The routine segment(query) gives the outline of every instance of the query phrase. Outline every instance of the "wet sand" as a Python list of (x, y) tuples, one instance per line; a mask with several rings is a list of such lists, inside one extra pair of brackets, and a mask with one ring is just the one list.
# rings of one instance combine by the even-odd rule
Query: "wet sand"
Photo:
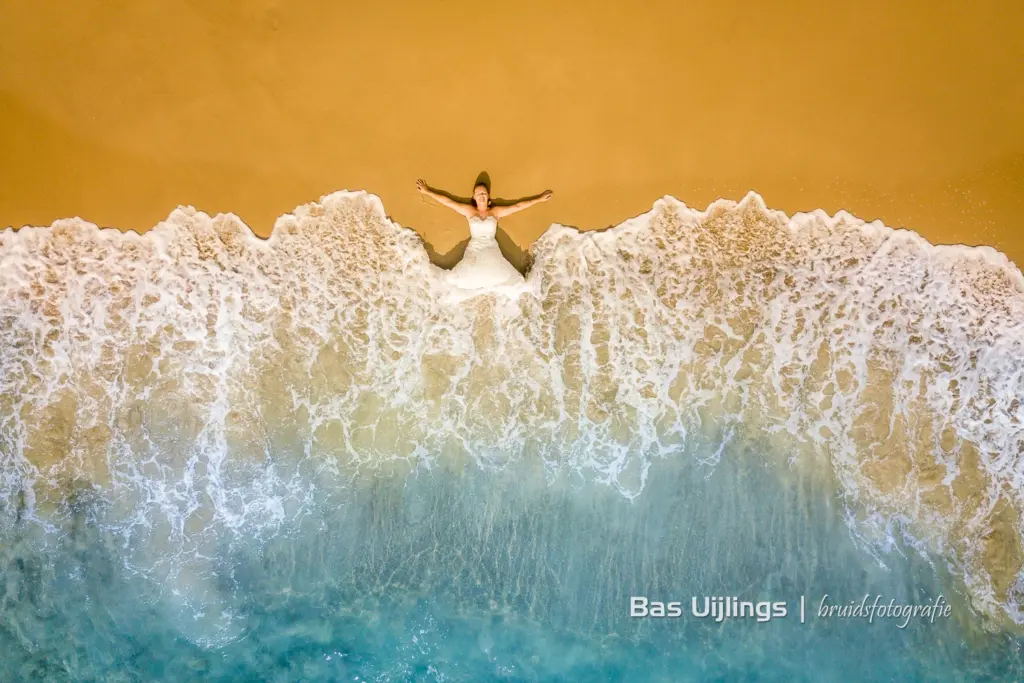
[(180, 204), (239, 215), (260, 235), (268, 234), (277, 216), (336, 189), (366, 189), (379, 195), (393, 219), (420, 232), (440, 265), (454, 263), (468, 234), (464, 219), (416, 194), (415, 179), (466, 197), (479, 171), (488, 171), (498, 197), (515, 198), (552, 188), (555, 200), (503, 221), (505, 251), (521, 266), (525, 250), (552, 221), (587, 229), (606, 227), (645, 211), (665, 193), (701, 209), (718, 197), (738, 199), (754, 188), (769, 206), (789, 213), (824, 208), (915, 230), (934, 243), (990, 244), (1024, 264), (1024, 78), (1024, 4), (1011, 2), (789, 3), (785, 10), (755, 2), (721, 2), (702, 8), (669, 2), (623, 3), (345, 3), (257, 0), (239, 6), (224, 2), (120, 3), (86, 0), (72, 4), (42, 1), (6, 4), (0, 11), (0, 226), (44, 225), (75, 214), (100, 225), (144, 231)]

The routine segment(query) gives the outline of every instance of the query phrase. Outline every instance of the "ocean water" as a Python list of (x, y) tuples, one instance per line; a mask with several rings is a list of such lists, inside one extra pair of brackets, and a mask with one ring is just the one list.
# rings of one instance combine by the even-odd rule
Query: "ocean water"
[[(756, 194), (696, 211), (667, 196), (645, 215), (598, 234), (553, 225), (533, 247), (528, 292), (453, 297), (414, 232), (392, 223), (374, 195), (341, 191), (280, 218), (270, 239), (260, 241), (236, 218), (180, 209), (146, 235), (99, 229), (78, 219), (0, 233), (0, 680), (431, 681), (993, 681), (1024, 680), (1021, 468), (1024, 464), (1024, 277), (991, 248), (933, 247), (916, 234), (821, 211), (789, 217), (767, 208)], [(714, 596), (783, 604), (786, 613), (769, 619), (697, 617), (690, 600)], [(824, 615), (821, 606), (859, 603), (865, 596), (898, 606), (949, 605), (938, 619)], [(681, 617), (631, 616), (636, 596), (681, 603)]]

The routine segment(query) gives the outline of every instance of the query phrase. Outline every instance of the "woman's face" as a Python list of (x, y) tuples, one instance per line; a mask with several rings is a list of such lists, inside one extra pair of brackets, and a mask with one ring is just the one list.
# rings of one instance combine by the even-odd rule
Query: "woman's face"
[(477, 186), (474, 190), (473, 196), (478, 208), (486, 208), (489, 200), (489, 192), (485, 186)]

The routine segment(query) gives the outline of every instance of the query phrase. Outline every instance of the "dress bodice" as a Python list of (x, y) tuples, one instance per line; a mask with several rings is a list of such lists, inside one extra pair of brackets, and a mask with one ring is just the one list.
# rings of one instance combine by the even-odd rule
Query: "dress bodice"
[(475, 216), (469, 218), (470, 233), (472, 238), (483, 239), (494, 239), (496, 234), (497, 218), (493, 216), (482, 218)]

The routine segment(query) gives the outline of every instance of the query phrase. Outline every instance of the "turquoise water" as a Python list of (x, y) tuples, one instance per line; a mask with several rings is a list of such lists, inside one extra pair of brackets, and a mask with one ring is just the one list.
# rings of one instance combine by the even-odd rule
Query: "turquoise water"
[[(768, 209), (757, 195), (696, 211), (666, 197), (650, 212), (599, 234), (552, 226), (533, 247), (526, 292), (455, 297), (414, 233), (391, 222), (373, 195), (338, 192), (282, 218), (268, 241), (259, 240), (236, 218), (180, 209), (145, 236), (98, 229), (80, 220), (0, 233), (0, 681), (1024, 681), (1020, 628), (1024, 621), (1024, 460), (1024, 276), (991, 249), (934, 247), (912, 233), (820, 212), (789, 217)], [(824, 596), (832, 606), (863, 600), (921, 607), (943, 597), (951, 612), (933, 621), (819, 617)], [(714, 596), (786, 604), (785, 617), (715, 621), (690, 614), (690, 599)], [(682, 603), (682, 617), (661, 619), (630, 616), (632, 597)]]
[[(796, 608), (801, 594), (815, 604), (825, 592), (839, 600), (879, 594), (898, 603), (921, 604), (952, 589), (918, 552), (899, 546), (877, 560), (854, 544), (838, 505), (815, 484), (736, 454), (724, 457), (714, 469), (657, 462), (649, 491), (631, 503), (600, 485), (547, 484), (528, 472), (432, 472), (409, 478), (367, 480), (326, 488), (308, 515), (260, 543), (245, 534), (226, 534), (211, 563), (216, 589), (201, 609), (234, 613), (232, 643), (209, 649), (192, 643), (202, 630), (170, 618), (157, 586), (125, 574), (116, 535), (102, 529), (102, 510), (81, 496), (71, 533), (42, 547), (23, 524), (10, 530), (1, 560), (5, 584), (0, 632), (3, 680), (534, 681), (646, 680), (655, 681), (916, 681), (1020, 680), (1024, 674), (1019, 638), (974, 634), (970, 643), (954, 619), (909, 624), (816, 618), (812, 604), (802, 625)], [(790, 615), (764, 623), (733, 619), (717, 624), (689, 616), (659, 621), (630, 618), (630, 595), (674, 597), (688, 603), (690, 596), (721, 595), (789, 602)]]

